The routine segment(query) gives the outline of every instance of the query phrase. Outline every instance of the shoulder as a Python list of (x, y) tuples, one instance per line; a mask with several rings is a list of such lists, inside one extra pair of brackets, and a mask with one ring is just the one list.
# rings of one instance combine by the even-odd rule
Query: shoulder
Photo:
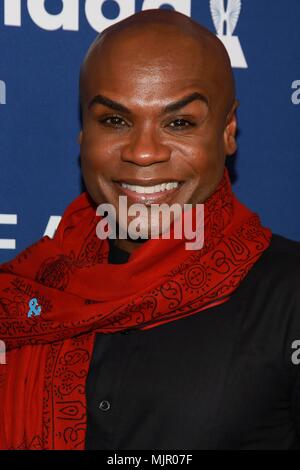
[(273, 233), (270, 244), (254, 267), (255, 274), (266, 276), (270, 279), (277, 280), (277, 281), (285, 279), (291, 281), (293, 280), (298, 281), (300, 289), (300, 242), (294, 241), (279, 235)]
[(252, 330), (254, 323), (261, 334), (263, 344), (267, 345), (270, 351), (273, 347), (275, 354), (284, 352), (285, 364), (290, 364), (291, 345), (294, 339), (300, 338), (300, 243), (273, 233), (270, 245), (263, 253), (259, 259), (250, 270), (239, 290), (241, 296), (244, 302), (244, 310), (247, 314), (243, 316), (246, 325)]
[(296, 256), (299, 260), (300, 256), (300, 242), (289, 239), (277, 234), (273, 234), (272, 236), (270, 245), (266, 252), (270, 256), (281, 256), (279, 257), (286, 256)]
[[(278, 339), (278, 343), (283, 345), (285, 364), (292, 368), (292, 373), (298, 373), (299, 368), (294, 368), (294, 363), (292, 359), (292, 355), (295, 347), (299, 348), (300, 339), (300, 243), (278, 235), (273, 235), (271, 243), (269, 247), (261, 258), (261, 266), (257, 266), (260, 273), (260, 289), (267, 292), (267, 296), (264, 297), (264, 304), (272, 323), (272, 327), (269, 327), (273, 337)], [(300, 356), (299, 351), (296, 351), (297, 357)]]
[(294, 309), (296, 304), (300, 314), (300, 243), (273, 233), (269, 247), (265, 250), (256, 263), (253, 265), (240, 287), (240, 293), (250, 299), (259, 300), (263, 303), (273, 304), (273, 310), (285, 306), (285, 308), (290, 307)]

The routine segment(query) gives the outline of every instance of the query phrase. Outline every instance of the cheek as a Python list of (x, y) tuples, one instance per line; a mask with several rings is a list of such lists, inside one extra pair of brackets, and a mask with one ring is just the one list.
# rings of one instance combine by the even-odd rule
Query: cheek
[(218, 146), (216, 142), (208, 141), (204, 139), (197, 139), (197, 141), (192, 144), (189, 142), (184, 143), (176, 150), (177, 158), (174, 159), (178, 168), (187, 171), (196, 178), (201, 178), (202, 174), (214, 169), (222, 162), (221, 154)]
[(94, 132), (90, 132), (83, 135), (80, 150), (81, 155), (82, 167), (87, 171), (93, 171), (100, 170), (104, 172), (107, 172), (111, 166), (111, 162), (115, 159), (116, 153), (116, 149), (114, 145), (112, 145), (111, 139), (103, 137), (98, 133)]
[(190, 202), (203, 202), (214, 190), (222, 176), (224, 169), (225, 157), (222, 150), (222, 137), (216, 135), (216, 131), (210, 129), (192, 141), (188, 140), (177, 148), (177, 155), (176, 162), (179, 172), (183, 172), (187, 175), (186, 194)]

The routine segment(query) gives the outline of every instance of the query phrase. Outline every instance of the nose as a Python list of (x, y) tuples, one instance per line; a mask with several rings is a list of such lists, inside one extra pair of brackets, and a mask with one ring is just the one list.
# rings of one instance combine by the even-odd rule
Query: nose
[(150, 127), (147, 127), (136, 129), (131, 133), (129, 142), (122, 148), (121, 158), (125, 162), (130, 162), (142, 166), (148, 166), (155, 163), (168, 161), (170, 158), (170, 149), (165, 145), (161, 141), (157, 130)]

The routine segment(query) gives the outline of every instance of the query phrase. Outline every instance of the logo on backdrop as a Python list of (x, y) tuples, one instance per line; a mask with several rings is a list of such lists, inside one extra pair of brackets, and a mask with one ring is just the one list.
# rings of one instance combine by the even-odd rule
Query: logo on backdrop
[[(47, 236), (51, 238), (53, 237), (61, 219), (61, 216), (51, 215), (49, 218), (48, 223), (44, 232), (43, 236)], [(18, 218), (17, 214), (0, 214), (0, 224), (11, 225), (17, 225)], [(10, 250), (14, 250), (17, 248), (16, 243), (16, 239), (6, 239), (0, 238), (0, 249)]]
[(5, 105), (6, 103), (6, 83), (2, 80), (0, 80), (0, 105)]
[[(78, 0), (61, 0), (61, 10), (55, 14), (48, 12), (45, 5), (45, 0), (27, 0), (27, 9), (28, 13), (35, 24), (44, 30), (53, 31), (60, 29), (71, 31), (78, 31), (80, 26), (79, 23), (81, 17), (80, 12), (80, 6), (84, 5), (84, 10), (87, 21), (95, 31), (100, 32), (115, 23), (122, 20), (136, 12), (135, 4), (135, 0), (116, 0), (109, 2), (115, 7), (117, 7), (118, 14), (111, 20), (104, 15), (102, 10), (105, 4), (110, 3), (106, 0), (86, 0), (83, 3)], [(241, 7), (241, 0), (227, 0), (227, 7), (225, 8), (224, 0), (210, 0), (210, 8), (214, 24), (219, 38), (221, 39), (227, 50), (231, 59), (232, 66), (239, 68), (247, 68), (247, 63), (240, 44), (239, 38), (233, 34), (239, 18)], [(21, 27), (23, 10), (26, 0), (4, 0), (4, 24), (8, 26)], [(167, 4), (175, 10), (191, 17), (192, 0), (144, 0), (142, 6), (142, 10), (159, 8)]]
[(210, 0), (210, 8), (213, 21), (218, 36), (225, 46), (227, 50), (231, 60), (232, 67), (241, 68), (248, 68), (247, 64), (238, 36), (233, 36), (240, 14), (241, 8), (241, 0), (228, 0), (227, 5), (227, 9), (225, 9), (224, 0)]
[[(85, 2), (77, 0), (61, 0), (61, 9), (59, 13), (55, 14), (49, 13), (45, 7), (45, 0), (27, 0), (27, 10), (34, 23), (43, 29), (53, 31), (61, 28), (64, 30), (75, 31), (79, 31), (80, 7), (84, 2), (84, 9), (86, 18), (91, 27), (99, 33), (109, 26), (135, 13), (135, 0), (116, 0), (109, 2), (106, 0), (85, 0)], [(22, 26), (22, 6), (25, 6), (26, 0), (4, 0), (4, 24), (10, 26)], [(160, 8), (163, 4), (168, 4), (176, 10), (188, 16), (191, 16), (191, 0), (144, 0), (141, 10)], [(112, 19), (106, 18), (103, 13), (102, 8), (109, 3), (118, 10), (118, 14)]]

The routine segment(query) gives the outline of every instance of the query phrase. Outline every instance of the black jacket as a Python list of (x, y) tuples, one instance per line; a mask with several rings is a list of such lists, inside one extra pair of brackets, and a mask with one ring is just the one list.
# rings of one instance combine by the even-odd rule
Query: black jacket
[[(125, 333), (97, 335), (86, 387), (88, 410), (88, 429), (86, 439), (86, 449), (120, 450), (161, 449), (195, 450), (200, 449), (285, 449), (300, 448), (300, 365), (292, 363), (292, 355), (297, 355), (291, 344), (298, 339), (300, 352), (300, 244), (274, 235), (271, 244), (251, 270), (229, 301), (221, 305), (178, 320), (145, 331), (137, 330)], [(109, 262), (126, 262), (129, 255), (117, 248), (111, 248)]]

